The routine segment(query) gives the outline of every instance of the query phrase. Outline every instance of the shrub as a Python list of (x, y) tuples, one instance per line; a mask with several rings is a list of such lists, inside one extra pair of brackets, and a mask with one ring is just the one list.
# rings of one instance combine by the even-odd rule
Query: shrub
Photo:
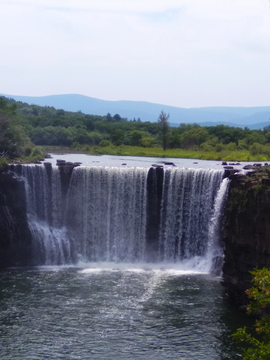
[(28, 148), (25, 148), (24, 152), (24, 156), (28, 157), (29, 156), (30, 156), (32, 149), (30, 147), (26, 147)]
[(99, 144), (99, 146), (103, 147), (112, 146), (112, 143), (108, 140), (102, 140)]
[(44, 153), (42, 149), (38, 147), (34, 147), (31, 152), (30, 157), (33, 161), (42, 160), (44, 159)]
[(252, 284), (253, 282), (254, 287), (245, 291), (251, 301), (252, 302), (248, 305), (247, 312), (249, 314), (260, 312), (263, 316), (255, 322), (255, 331), (260, 337), (255, 337), (248, 333), (246, 327), (237, 329), (237, 333), (233, 334), (233, 338), (238, 341), (248, 343), (251, 347), (244, 351), (243, 356), (243, 360), (250, 360), (254, 359), (259, 360), (270, 360), (270, 318), (269, 314), (270, 304), (270, 270), (265, 268), (260, 270), (256, 269), (250, 273), (253, 275)]

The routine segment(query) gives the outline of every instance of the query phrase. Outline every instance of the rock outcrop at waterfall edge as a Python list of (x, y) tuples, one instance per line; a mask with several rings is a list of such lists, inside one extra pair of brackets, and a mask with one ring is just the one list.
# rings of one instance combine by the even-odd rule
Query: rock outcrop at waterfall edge
[(223, 283), (226, 288), (229, 295), (239, 304), (245, 304), (247, 300), (245, 293), (246, 289), (251, 287), (251, 276), (250, 271), (255, 268), (270, 267), (270, 166), (253, 166), (247, 174), (237, 173), (229, 176), (231, 181), (226, 208), (224, 236), (224, 250)]
[(25, 266), (31, 264), (31, 234), (28, 226), (26, 210), (26, 205), (24, 187), (23, 181), (17, 176), (6, 171), (1, 171), (0, 174), (0, 268), (15, 266)]

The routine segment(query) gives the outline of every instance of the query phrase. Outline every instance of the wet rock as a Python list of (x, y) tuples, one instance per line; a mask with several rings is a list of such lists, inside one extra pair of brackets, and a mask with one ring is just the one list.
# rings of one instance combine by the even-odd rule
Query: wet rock
[(234, 174), (240, 171), (241, 170), (235, 169), (225, 169), (224, 176), (225, 177), (229, 177), (229, 178)]
[(238, 172), (240, 171), (238, 170), (239, 171), (233, 174), (231, 174), (230, 179), (234, 182), (240, 182), (248, 180), (248, 177), (247, 176), (243, 174), (239, 174)]
[(252, 165), (246, 165), (242, 168), (245, 170), (255, 169), (256, 168)]
[(164, 162), (163, 161), (164, 165), (175, 166), (177, 166), (172, 162)]
[[(255, 166), (256, 170), (245, 174), (235, 174), (230, 177), (231, 181), (226, 207), (223, 240), (225, 246), (224, 251), (223, 284), (226, 288), (229, 295), (233, 298), (235, 302), (242, 305), (248, 302), (245, 292), (246, 289), (251, 287), (251, 276), (250, 272), (255, 268), (270, 267), (270, 227), (269, 223), (270, 213), (270, 196), (269, 192), (270, 180), (265, 167), (259, 167)], [(262, 187), (260, 184), (267, 185)]]
[(270, 178), (262, 178), (261, 181), (262, 184), (268, 186), (270, 186)]
[(256, 173), (253, 169), (252, 171), (250, 171), (246, 172), (246, 176), (251, 177), (252, 177), (257, 174)]
[(52, 163), (48, 162), (44, 162), (43, 165), (49, 167), (53, 166), (52, 165)]

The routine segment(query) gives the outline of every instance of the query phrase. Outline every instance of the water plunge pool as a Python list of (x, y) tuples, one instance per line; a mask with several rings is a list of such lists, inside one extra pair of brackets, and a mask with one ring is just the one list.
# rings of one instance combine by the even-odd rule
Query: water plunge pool
[(94, 263), (84, 267), (44, 267), (28, 269), (9, 269), (1, 272), (0, 323), (1, 340), (0, 345), (0, 357), (7, 360), (44, 359), (162, 359), (196, 359), (200, 360), (219, 359), (228, 359), (236, 355), (237, 350), (231, 340), (231, 334), (246, 321), (246, 316), (238, 311), (224, 296), (224, 290), (220, 284), (220, 279), (207, 274), (191, 273), (183, 268), (179, 270), (176, 266), (167, 269), (163, 263), (161, 269), (158, 264), (137, 265), (103, 264)]

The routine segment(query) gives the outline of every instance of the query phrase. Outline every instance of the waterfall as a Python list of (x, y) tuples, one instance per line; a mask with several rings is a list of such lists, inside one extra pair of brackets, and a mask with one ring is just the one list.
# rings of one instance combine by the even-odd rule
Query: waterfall
[[(21, 175), (25, 183), (28, 222), (32, 235), (33, 264), (44, 265), (74, 264), (80, 261), (146, 262), (151, 261), (178, 263), (192, 259), (206, 259), (210, 256), (215, 257), (220, 246), (220, 222), (228, 181), (222, 181), (224, 171), (209, 169), (190, 169), (167, 167), (159, 171), (158, 178), (155, 174), (156, 168), (150, 168), (154, 180), (151, 190), (148, 180), (149, 176), (149, 168), (125, 167), (80, 166), (74, 168), (71, 175), (64, 185), (58, 168), (39, 165), (24, 165), (19, 168), (15, 165), (14, 170)], [(151, 256), (150, 251), (157, 255)]]
[(223, 262), (223, 250), (221, 244), (221, 237), (223, 225), (222, 220), (222, 216), (229, 189), (229, 184), (230, 182), (228, 178), (224, 178), (221, 184), (215, 199), (213, 213), (209, 224), (208, 233), (208, 253), (207, 255), (208, 259), (208, 263), (211, 266), (209, 270), (213, 273), (217, 275), (221, 275)]
[(214, 201), (222, 181), (223, 171), (210, 169), (195, 169), (173, 168), (166, 168), (164, 174), (160, 229), (159, 242), (159, 257), (160, 261), (171, 262), (178, 262), (185, 259), (190, 259), (196, 257), (202, 257), (207, 254), (209, 241), (209, 228), (213, 212)]
[(136, 168), (80, 167), (73, 170), (67, 200), (67, 208), (66, 221), (73, 226), (73, 234), (76, 238), (77, 253), (83, 260), (100, 261), (144, 261), (145, 253), (146, 211), (146, 185), (148, 168)]
[(22, 167), (22, 176), (25, 181), (27, 208), (28, 223), (33, 239), (32, 245), (33, 261), (34, 265), (49, 265), (72, 264), (72, 259), (71, 248), (69, 235), (65, 226), (63, 226), (62, 214), (64, 206), (61, 194), (61, 186), (59, 172), (57, 168), (52, 168), (52, 172), (50, 176), (45, 167), (37, 165), (26, 165)]

